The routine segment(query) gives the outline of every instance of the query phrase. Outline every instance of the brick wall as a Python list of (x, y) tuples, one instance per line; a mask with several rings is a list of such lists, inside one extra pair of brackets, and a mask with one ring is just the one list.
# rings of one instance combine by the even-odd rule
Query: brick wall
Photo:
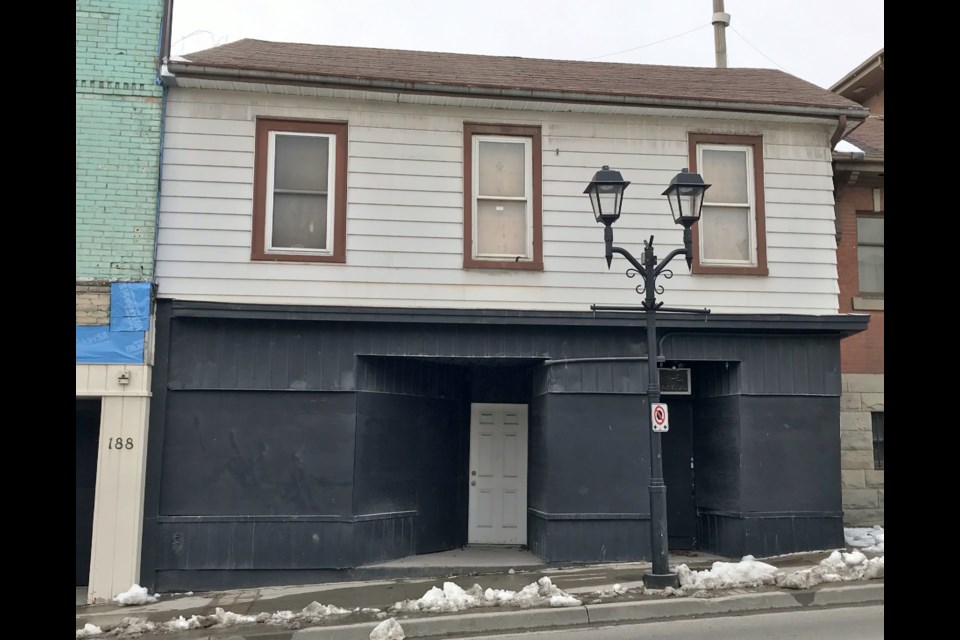
[(156, 84), (158, 45), (164, 0), (77, 0), (76, 10), (76, 276), (120, 280), (148, 280), (152, 275), (159, 163), (162, 88)]
[[(841, 343), (842, 373), (869, 373), (882, 374), (884, 370), (884, 312), (855, 309), (852, 300), (860, 295), (857, 250), (857, 211), (873, 211), (873, 189), (853, 186), (838, 188), (836, 211), (840, 236), (838, 244), (839, 313), (869, 313), (871, 317), (866, 331), (844, 339)], [(881, 209), (883, 205), (883, 196), (881, 191)]]
[(110, 316), (110, 282), (95, 282), (81, 283), (77, 282), (76, 287), (76, 325), (108, 325)]
[(884, 525), (884, 470), (875, 468), (874, 461), (871, 413), (884, 411), (884, 376), (880, 374), (843, 374), (842, 379), (841, 412), (841, 469), (844, 524), (850, 526)]

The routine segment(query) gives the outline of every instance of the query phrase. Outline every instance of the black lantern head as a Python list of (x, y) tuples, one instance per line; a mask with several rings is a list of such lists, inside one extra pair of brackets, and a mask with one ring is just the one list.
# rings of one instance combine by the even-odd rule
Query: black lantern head
[(608, 227), (619, 218), (621, 210), (624, 190), (631, 182), (624, 181), (620, 171), (610, 170), (609, 166), (604, 165), (601, 170), (596, 173), (584, 192), (589, 195), (596, 220)]
[(661, 194), (667, 196), (675, 223), (679, 224), (688, 229), (700, 219), (705, 190), (711, 186), (704, 183), (702, 177), (696, 173), (691, 173), (685, 168), (671, 180), (670, 186)]

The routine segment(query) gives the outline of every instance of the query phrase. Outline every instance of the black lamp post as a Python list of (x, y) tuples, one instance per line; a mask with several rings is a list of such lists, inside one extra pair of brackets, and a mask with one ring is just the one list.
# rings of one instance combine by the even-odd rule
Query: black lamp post
[[(637, 287), (637, 291), (646, 295), (640, 307), (646, 313), (648, 377), (648, 400), (651, 407), (660, 400), (656, 330), (656, 311), (695, 313), (709, 313), (709, 311), (663, 307), (663, 303), (656, 301), (655, 293), (663, 294), (663, 286), (656, 286), (656, 280), (661, 274), (668, 279), (674, 274), (665, 267), (677, 255), (685, 255), (689, 268), (692, 260), (691, 247), (692, 237), (691, 228), (700, 218), (704, 192), (712, 185), (704, 183), (700, 175), (684, 169), (672, 179), (670, 185), (661, 195), (667, 195), (675, 222), (684, 227), (684, 248), (671, 251), (659, 264), (653, 248), (653, 235), (645, 242), (642, 262), (637, 260), (629, 251), (613, 245), (612, 225), (620, 216), (624, 190), (630, 183), (624, 180), (619, 172), (603, 166), (583, 192), (589, 195), (597, 222), (604, 224), (605, 256), (609, 269), (614, 252), (628, 259), (633, 268), (626, 271), (629, 278), (639, 274), (643, 279), (643, 284)], [(664, 482), (660, 433), (653, 430), (653, 415), (649, 417), (650, 431), (651, 468), (649, 488), (651, 519), (652, 570), (643, 576), (644, 586), (659, 589), (679, 586), (678, 574), (669, 572), (666, 497), (666, 486)], [(623, 310), (623, 307), (607, 307), (592, 305), (593, 310)]]

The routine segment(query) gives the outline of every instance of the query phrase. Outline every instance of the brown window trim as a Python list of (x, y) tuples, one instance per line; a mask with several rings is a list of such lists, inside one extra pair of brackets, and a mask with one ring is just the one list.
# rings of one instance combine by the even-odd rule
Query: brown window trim
[[(346, 190), (348, 127), (346, 122), (312, 121), (269, 118), (256, 118), (255, 161), (254, 171), (252, 261), (280, 261), (346, 263)], [(269, 135), (270, 131), (284, 131), (332, 134), (336, 136), (336, 163), (335, 170), (333, 251), (331, 255), (310, 255), (267, 251), (265, 244), (267, 166), (269, 158)]]
[[(465, 122), (463, 126), (463, 170), (464, 186), (463, 191), (464, 203), (463, 268), (492, 269), (531, 270), (543, 271), (542, 242), (542, 165), (541, 130), (540, 126), (472, 123)], [(531, 138), (532, 174), (533, 191), (532, 195), (533, 219), (533, 260), (522, 262), (476, 259), (472, 257), (473, 245), (472, 205), (473, 201), (472, 182), (472, 152), (474, 135), (499, 135)]]
[[(859, 307), (856, 306), (858, 302), (868, 300), (873, 301), (880, 301), (880, 310), (882, 310), (882, 302), (884, 299), (884, 293), (872, 292), (864, 292), (860, 290), (859, 254), (856, 261), (857, 267), (857, 296), (853, 298), (854, 304), (854, 309), (863, 308), (870, 305), (865, 305), (861, 302)], [(884, 211), (865, 210), (857, 209), (854, 213), (854, 225), (859, 218), (884, 218)], [(854, 245), (854, 249), (858, 251), (861, 246), (858, 233)], [(879, 246), (877, 245), (866, 245), (869, 246)]]
[(755, 197), (755, 217), (757, 266), (744, 267), (732, 266), (712, 266), (704, 265), (700, 262), (698, 225), (692, 226), (692, 252), (693, 256), (691, 272), (695, 274), (734, 275), (768, 275), (766, 246), (763, 148), (762, 136), (688, 133), (690, 172), (697, 172), (697, 147), (699, 143), (753, 146), (753, 158)]

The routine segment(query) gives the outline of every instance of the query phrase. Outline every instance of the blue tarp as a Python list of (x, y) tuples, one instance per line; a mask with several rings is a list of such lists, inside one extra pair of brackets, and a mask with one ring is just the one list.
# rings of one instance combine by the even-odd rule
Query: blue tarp
[(142, 364), (144, 357), (144, 345), (145, 333), (149, 328), (151, 283), (111, 283), (110, 324), (101, 326), (76, 326), (76, 362), (83, 364)]
[(145, 331), (126, 331), (114, 332), (107, 326), (76, 326), (76, 362), (83, 364), (143, 364)]
[(110, 312), (110, 331), (115, 332), (138, 331), (147, 331), (149, 325), (151, 283), (111, 283)]

